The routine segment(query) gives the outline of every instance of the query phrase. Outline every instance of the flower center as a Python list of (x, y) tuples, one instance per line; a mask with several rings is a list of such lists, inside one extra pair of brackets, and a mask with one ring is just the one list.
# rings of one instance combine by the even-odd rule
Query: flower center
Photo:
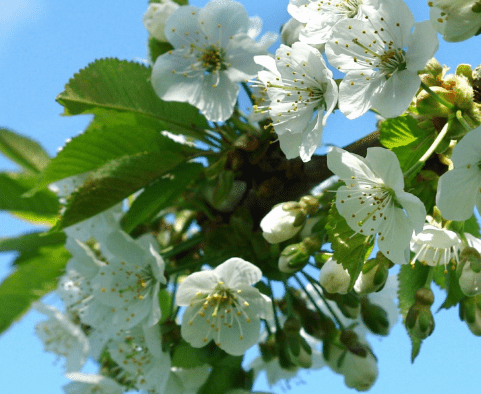
[(401, 49), (391, 49), (383, 53), (380, 58), (380, 61), (378, 66), (379, 70), (385, 74), (388, 79), (393, 73), (397, 71), (401, 71), (406, 69), (406, 57), (405, 59), (406, 52)]
[(343, 15), (347, 18), (353, 18), (358, 15), (359, 7), (364, 2), (361, 0), (343, 0), (343, 1), (336, 4), (337, 10), (338, 13)]
[(208, 48), (202, 49), (198, 59), (201, 63), (206, 72), (211, 73), (217, 73), (215, 72), (226, 70), (227, 66), (224, 61), (225, 59), (225, 51), (221, 48), (219, 48), (214, 45), (210, 45)]

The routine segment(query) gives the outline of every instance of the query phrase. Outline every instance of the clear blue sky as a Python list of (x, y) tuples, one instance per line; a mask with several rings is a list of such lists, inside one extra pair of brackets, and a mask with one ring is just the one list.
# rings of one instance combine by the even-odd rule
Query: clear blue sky
[[(36, 139), (53, 155), (65, 140), (81, 132), (89, 121), (89, 116), (65, 118), (59, 116), (63, 109), (54, 100), (70, 77), (90, 62), (103, 57), (137, 60), (145, 58), (147, 36), (141, 21), (148, 1), (82, 0), (78, 1), (37, 0), (7, 0), (0, 3), (0, 126), (5, 126)], [(481, 352), (481, 339), (473, 336), (457, 316), (457, 310), (453, 309), (436, 314), (436, 328), (432, 336), (426, 340), (414, 365), (410, 364), (410, 343), (402, 325), (398, 324), (390, 336), (382, 340), (369, 339), (379, 360), (380, 377), (370, 393), (398, 393), (479, 391), (479, 359)], [(34, 324), (42, 318), (38, 313), (30, 313), (0, 337), (0, 392), (6, 394), (63, 393), (61, 386), (68, 381), (63, 376), (62, 362), (54, 366), (55, 356), (44, 352), (41, 344), (34, 334)], [(328, 119), (323, 142), (344, 145), (372, 131), (374, 127), (373, 117), (364, 117), (355, 121), (347, 121), (338, 113)], [(331, 391), (341, 394), (354, 392), (344, 387), (342, 377), (326, 369), (317, 372), (303, 373), (290, 384), (292, 394)], [(459, 63), (480, 64), (481, 60), (479, 48), (480, 38), (474, 38), (460, 44), (449, 44), (442, 42), (436, 58), (453, 69)], [(251, 16), (258, 15), (264, 20), (264, 30), (276, 31), (289, 18), (286, 9), (287, 1), (271, 0), (256, 1), (247, 0), (243, 2)], [(27, 225), (0, 212), (0, 237), (18, 234), (28, 230)], [(417, 22), (428, 18), (427, 1), (409, 0), (408, 4), (415, 15)], [(9, 273), (12, 256), (3, 254), (0, 258), (0, 280)], [(15, 170), (14, 166), (0, 157), (0, 170)], [(255, 388), (259, 390), (268, 389), (262, 379)], [(193, 5), (203, 6), (207, 0), (194, 0)], [(437, 296), (435, 308), (442, 302), (442, 296)], [(45, 302), (56, 301), (52, 296), (47, 296)], [(283, 393), (278, 386), (272, 392)], [(88, 368), (89, 373), (95, 370), (92, 364)]]

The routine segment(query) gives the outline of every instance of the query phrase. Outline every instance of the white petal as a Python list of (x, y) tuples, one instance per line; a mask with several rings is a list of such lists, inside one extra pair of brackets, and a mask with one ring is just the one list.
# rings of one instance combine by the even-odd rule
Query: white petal
[(462, 138), (456, 145), (453, 150), (453, 153), (451, 157), (455, 168), (466, 166), (469, 164), (474, 165), (481, 161), (481, 125), (475, 129), (471, 131)]
[(329, 169), (342, 180), (350, 180), (352, 176), (355, 176), (356, 180), (364, 179), (377, 180), (381, 181), (373, 172), (365, 162), (365, 159), (357, 155), (348, 152), (342, 149), (335, 147), (333, 147), (327, 155), (327, 164)]
[(370, 167), (377, 176), (381, 178), (386, 186), (395, 190), (396, 191), (404, 189), (404, 180), (399, 161), (395, 153), (387, 149), (379, 147), (372, 148), (368, 148), (365, 160), (366, 164)]
[(383, 224), (378, 228), (382, 235), (378, 235), (377, 242), (379, 249), (389, 260), (396, 264), (407, 264), (408, 262), (410, 243), (413, 229), (410, 222), (402, 209), (393, 207), (384, 213), (388, 220), (382, 220)]
[(415, 28), (410, 40), (406, 54), (406, 63), (409, 70), (416, 72), (423, 69), (430, 58), (433, 57), (438, 48), (439, 44), (436, 32), (429, 21), (424, 21), (415, 24)]
[(262, 277), (262, 271), (254, 265), (240, 258), (236, 257), (229, 259), (215, 268), (214, 273), (227, 286), (235, 290), (240, 285), (252, 285), (258, 282)]
[(403, 191), (396, 193), (396, 198), (405, 210), (407, 214), (412, 227), (416, 233), (421, 232), (423, 228), (426, 217), (426, 210), (424, 205), (420, 199), (412, 194)]
[(285, 155), (287, 159), (293, 159), (299, 156), (299, 147), (301, 143), (302, 139), (302, 133), (284, 133), (282, 134), (278, 134), (278, 138), (280, 143), (281, 150)]
[(176, 304), (180, 306), (188, 306), (192, 300), (198, 297), (198, 293), (204, 295), (209, 294), (218, 283), (218, 279), (216, 275), (211, 271), (202, 271), (193, 273), (183, 280), (180, 284), (177, 291), (176, 296)]
[(349, 71), (339, 85), (339, 107), (342, 113), (349, 119), (354, 119), (362, 115), (373, 106), (372, 101), (377, 90), (383, 81), (376, 71), (370, 70), (365, 70), (361, 71)]

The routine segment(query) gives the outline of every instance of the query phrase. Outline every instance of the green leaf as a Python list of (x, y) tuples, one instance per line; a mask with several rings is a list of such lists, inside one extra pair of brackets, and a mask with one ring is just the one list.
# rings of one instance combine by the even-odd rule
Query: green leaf
[(38, 173), (47, 165), (50, 160), (50, 157), (38, 143), (26, 137), (4, 128), (0, 128), (0, 152), (27, 171)]
[(165, 176), (157, 180), (145, 188), (143, 192), (136, 198), (122, 220), (124, 231), (130, 232), (138, 225), (146, 222), (152, 219), (157, 215), (159, 211), (168, 207), (184, 192), (186, 188), (201, 172), (204, 168), (200, 163), (183, 163), (176, 167)]
[(40, 181), (31, 194), (58, 180), (72, 176), (99, 169), (111, 161), (124, 157), (146, 152), (159, 152), (171, 150), (184, 152), (186, 155), (196, 153), (196, 150), (185, 145), (178, 144), (159, 133), (159, 129), (131, 114), (119, 114), (115, 117), (99, 116), (88, 126), (85, 132), (69, 141), (47, 167), (44, 171)]
[(39, 179), (38, 175), (29, 175), (17, 173), (0, 173), (0, 210), (6, 210), (22, 218), (28, 219), (34, 223), (53, 224), (56, 220), (60, 208), (57, 196), (52, 192), (48, 190), (44, 190), (30, 197), (24, 197), (24, 194), (36, 185)]
[(203, 365), (209, 361), (207, 353), (201, 348), (196, 348), (192, 347), (188, 342), (182, 341), (176, 346), (171, 360), (172, 366), (180, 368), (186, 368), (188, 369)]
[(59, 245), (44, 246), (31, 253), (25, 253), (17, 259), (17, 269), (0, 284), (0, 330), (2, 332), (8, 328), (13, 322), (21, 317), (28, 309), (32, 302), (36, 301), (44, 295), (54, 290), (57, 285), (57, 278), (61, 275), (70, 256), (63, 246)]
[(374, 244), (374, 237), (367, 237), (358, 233), (356, 234), (349, 226), (344, 218), (339, 213), (335, 205), (336, 204), (332, 204), (328, 217), (328, 222), (326, 226), (329, 241), (334, 252), (333, 258), (339, 263), (341, 263), (344, 269), (347, 269), (351, 277), (350, 289), (353, 286), (362, 269), (364, 263), (370, 254)]
[(468, 220), (464, 221), (464, 232), (465, 232), (469, 233), (477, 238), (481, 238), (481, 236), (479, 224), (475, 215), (472, 215)]
[(413, 194), (421, 200), (425, 206), (426, 210), (428, 214), (432, 213), (435, 203), (435, 199), (439, 177), (440, 176), (433, 171), (429, 170), (421, 170), (417, 175), (410, 184), (409, 189), (407, 186), (406, 191)]
[(66, 239), (64, 232), (47, 233), (43, 232), (33, 232), (14, 237), (4, 238), (0, 238), (0, 252), (13, 251), (17, 251), (21, 253), (32, 251), (44, 246), (64, 244)]
[[(399, 302), (399, 308), (404, 322), (408, 312), (411, 307), (415, 302), (415, 295), (417, 290), (424, 286), (428, 277), (431, 267), (416, 263), (414, 267), (409, 264), (402, 265), (398, 276), (399, 282), (399, 288), (398, 292)], [(411, 361), (413, 362), (419, 353), (422, 341), (418, 338), (410, 335), (412, 346)]]
[(149, 53), (152, 63), (155, 63), (157, 57), (163, 54), (168, 51), (173, 49), (173, 47), (170, 43), (166, 42), (162, 42), (158, 40), (153, 37), (149, 37), (148, 45), (149, 49)]
[(78, 71), (65, 87), (65, 91), (57, 95), (57, 100), (64, 108), (64, 115), (73, 115), (89, 113), (96, 114), (109, 110), (131, 112), (160, 120), (165, 125), (164, 129), (188, 135), (192, 135), (193, 130), (199, 130), (208, 128), (208, 123), (195, 107), (185, 103), (163, 101), (157, 96), (152, 87), (150, 81), (151, 68), (138, 63), (109, 58), (98, 60), (90, 64), (86, 68)]
[[(447, 276), (445, 282), (447, 294), (446, 298), (442, 305), (439, 308), (439, 310), (444, 309), (448, 309), (452, 307), (457, 305), (465, 296), (461, 290), (459, 283), (459, 280), (457, 276), (456, 271), (449, 269), (447, 273), (443, 275)], [(444, 267), (437, 267), (440, 271), (444, 271)]]
[(252, 377), (249, 378), (248, 374), (242, 369), (241, 364), (243, 356), (229, 356), (221, 363), (214, 366), (207, 380), (204, 384), (198, 391), (199, 394), (225, 394), (230, 390), (236, 388), (245, 388), (250, 389), (252, 385)]
[(155, 152), (145, 152), (119, 158), (111, 161), (92, 174), (83, 185), (72, 194), (68, 200), (66, 209), (57, 227), (59, 229), (67, 227), (93, 216), (111, 207), (147, 185), (154, 180), (164, 175), (185, 160), (185, 156), (174, 148)]
[(381, 124), (380, 129), (380, 136), (379, 140), (384, 147), (391, 149), (396, 147), (405, 146), (425, 137), (428, 133), (426, 130), (419, 128), (415, 119), (408, 115), (406, 115), (384, 120)]

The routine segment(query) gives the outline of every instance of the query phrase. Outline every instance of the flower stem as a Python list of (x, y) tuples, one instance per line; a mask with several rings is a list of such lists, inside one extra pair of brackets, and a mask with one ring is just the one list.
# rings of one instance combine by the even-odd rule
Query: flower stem
[(282, 328), (281, 328), (277, 314), (277, 310), (276, 308), (274, 295), (272, 286), (271, 281), (272, 280), (268, 279), (269, 288), (270, 290), (270, 294), (272, 301), (272, 305), (274, 318), (277, 332), (280, 332)]
[(322, 300), (326, 306), (332, 316), (341, 329), (344, 330), (344, 326), (343, 324), (338, 317), (325, 298), (322, 293), (318, 288), (317, 286), (321, 286), (315, 280), (315, 279), (311, 277), (311, 276), (304, 272), (302, 272), (302, 273), (306, 279), (310, 282), (317, 294)]
[(451, 116), (450, 118), (429, 148), (419, 160), (419, 161), (404, 173), (404, 178), (408, 178), (420, 168), (424, 165), (425, 162), (431, 155), (446, 135), (453, 118)]
[(459, 111), (456, 111), (456, 117), (457, 119), (461, 124), (468, 132), (472, 130), (474, 127), (471, 126), (464, 117), (461, 110), (457, 110)]
[(284, 285), (285, 291), (285, 296), (287, 307), (287, 316), (289, 316), (293, 315), (292, 296), (287, 282), (286, 275), (285, 273), (281, 273), (282, 275), (282, 281)]
[(454, 105), (445, 100), (434, 92), (434, 91), (430, 89), (430, 87), (423, 82), (421, 80), (421, 87), (427, 92), (436, 100), (441, 104), (443, 105), (449, 109), (453, 110), (455, 107)]

